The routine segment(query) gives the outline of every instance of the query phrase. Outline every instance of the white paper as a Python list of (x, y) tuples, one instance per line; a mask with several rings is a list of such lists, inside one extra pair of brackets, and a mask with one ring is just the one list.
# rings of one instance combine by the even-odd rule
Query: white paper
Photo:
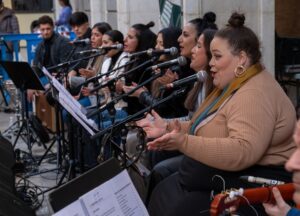
[(118, 216), (149, 216), (149, 215), (131, 180), (128, 174), (127, 170), (123, 170), (123, 171), (111, 179), (100, 185), (82, 196), (75, 202), (59, 211), (54, 216)]
[[(85, 128), (90, 135), (92, 136), (96, 133), (90, 128), (93, 127), (93, 124), (88, 124), (90, 123), (87, 118), (80, 112), (76, 112), (77, 109), (76, 108), (71, 106), (70, 101), (69, 103), (68, 98), (66, 98), (64, 94), (59, 93), (59, 102), (67, 111), (81, 126)], [(89, 123), (87, 123), (88, 121)]]
[(85, 114), (86, 114), (86, 109), (76, 100), (73, 97), (64, 87), (57, 79), (51, 76), (47, 69), (43, 68), (43, 71), (46, 76), (50, 76), (51, 81), (53, 86), (58, 92), (58, 98), (59, 102), (71, 115), (74, 118), (89, 132), (89, 134), (93, 136), (95, 133), (92, 129), (92, 128), (97, 131), (98, 129), (97, 125), (96, 124), (92, 119), (88, 119)]
[(148, 214), (146, 209), (135, 188), (126, 170), (125, 170), (113, 178), (97, 187), (79, 198), (84, 205), (89, 216), (147, 216)]

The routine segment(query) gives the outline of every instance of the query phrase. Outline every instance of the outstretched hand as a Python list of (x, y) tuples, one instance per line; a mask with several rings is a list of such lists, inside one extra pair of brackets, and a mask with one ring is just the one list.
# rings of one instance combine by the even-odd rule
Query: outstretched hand
[(174, 128), (171, 132), (167, 133), (160, 137), (152, 141), (147, 144), (149, 150), (170, 150), (168, 151), (175, 150), (179, 150), (182, 144), (183, 145), (184, 144), (187, 138), (187, 135), (180, 132), (181, 130), (181, 126), (178, 120), (175, 120), (174, 124)]
[(166, 133), (167, 122), (160, 117), (159, 114), (153, 110), (152, 109), (151, 114), (147, 114), (145, 118), (140, 120), (136, 122), (137, 125), (143, 128), (146, 133), (148, 138), (156, 138), (161, 136)]
[(272, 192), (274, 196), (276, 204), (267, 203), (263, 203), (263, 205), (267, 214), (270, 216), (286, 216), (288, 212), (291, 208), (283, 199), (278, 188), (274, 187), (273, 189), (272, 187)]

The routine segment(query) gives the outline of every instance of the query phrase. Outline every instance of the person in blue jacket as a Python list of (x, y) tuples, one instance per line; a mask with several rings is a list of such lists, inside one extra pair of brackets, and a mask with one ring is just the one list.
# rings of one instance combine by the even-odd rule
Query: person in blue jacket
[(69, 1), (70, 0), (59, 0), (59, 3), (62, 8), (60, 12), (59, 17), (56, 21), (55, 24), (56, 26), (61, 27), (61, 26), (67, 28), (68, 31), (72, 30), (71, 29), (71, 27), (69, 23), (70, 18), (72, 14), (72, 7)]

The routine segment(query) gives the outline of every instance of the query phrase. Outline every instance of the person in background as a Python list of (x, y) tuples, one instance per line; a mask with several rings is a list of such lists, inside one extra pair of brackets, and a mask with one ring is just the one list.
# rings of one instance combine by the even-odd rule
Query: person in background
[(72, 14), (72, 7), (69, 0), (58, 0), (59, 4), (62, 8), (60, 12), (59, 17), (55, 22), (55, 25), (59, 28), (66, 28), (68, 32), (69, 30), (70, 32), (71, 28), (69, 21)]
[[(72, 31), (75, 33), (76, 37), (74, 41), (75, 42), (79, 40), (83, 40), (85, 39), (88, 41), (90, 40), (92, 31), (90, 27), (89, 26), (89, 20), (87, 15), (83, 12), (79, 11), (80, 12), (74, 12), (71, 16), (69, 22), (70, 26), (72, 27)], [(70, 59), (74, 60), (82, 58), (83, 56), (78, 53), (81, 51), (87, 50), (91, 49), (91, 46), (89, 42), (83, 42), (83, 43), (73, 45), (73, 49), (71, 53), (70, 54)], [(69, 69), (68, 76), (68, 80), (70, 80), (70, 77), (75, 76), (80, 76), (79, 69), (88, 67), (88, 60), (83, 60), (79, 62), (78, 62), (70, 67)], [(74, 89), (70, 88), (69, 90), (72, 95), (78, 95), (79, 91), (78, 89)]]
[[(38, 19), (38, 26), (42, 40), (37, 46), (34, 60), (33, 61), (33, 69), (37, 68), (54, 66), (67, 60), (68, 55), (72, 48), (68, 39), (60, 35), (54, 31), (54, 24), (53, 20), (50, 16), (44, 15)], [(46, 85), (47, 81), (46, 77), (38, 69), (36, 70), (43, 84)], [(27, 95), (28, 100), (32, 102), (33, 96), (36, 92), (32, 90), (28, 90)], [(57, 71), (53, 71), (51, 72), (57, 73)]]
[[(20, 32), (19, 27), (19, 23), (14, 11), (11, 9), (4, 6), (3, 0), (0, 0), (0, 34), (19, 34)], [(18, 52), (18, 50), (14, 50), (12, 42), (7, 41), (4, 41), (6, 48), (6, 59), (2, 60), (11, 61), (13, 60), (13, 51)], [(3, 78), (5, 80), (9, 79), (7, 72), (4, 70), (2, 66), (0, 66), (0, 74)], [(0, 59), (2, 59), (2, 56), (1, 49), (0, 52)]]
[[(231, 16), (226, 27), (217, 31), (210, 45), (212, 57), (209, 63), (213, 79), (214, 89), (196, 111), (191, 120), (186, 122), (172, 121), (153, 128), (143, 127), (148, 137), (155, 139), (147, 144), (149, 150), (178, 150), (183, 153), (184, 157), (180, 164), (179, 171), (168, 177), (158, 184), (153, 192), (148, 206), (149, 214), (155, 216), (195, 215), (206, 212), (210, 207), (211, 192), (217, 193), (228, 188), (242, 188), (256, 187), (240, 180), (239, 176), (248, 175), (280, 180), (286, 182), (291, 181), (291, 175), (284, 170), (284, 164), (295, 149), (295, 144), (291, 142), (296, 118), (295, 110), (290, 100), (271, 74), (267, 72), (260, 61), (261, 57), (260, 47), (258, 38), (252, 30), (244, 25), (245, 15), (235, 12)], [(261, 204), (256, 208), (260, 216), (265, 214)], [(225, 182), (225, 189), (222, 182), (218, 177), (219, 175)], [(244, 214), (249, 216), (249, 209), (245, 210)]]
[(38, 20), (33, 20), (31, 23), (30, 28), (30, 32), (33, 33), (40, 33)]
[[(293, 137), (297, 147), (296, 151), (294, 152), (285, 165), (286, 170), (290, 171), (288, 172), (293, 172), (293, 180), (295, 191), (293, 197), (294, 202), (298, 205), (300, 205), (300, 150), (300, 122), (298, 119)], [(293, 208), (284, 201), (282, 197), (278, 188), (274, 187), (272, 191), (275, 199), (275, 204), (271, 203), (263, 203), (264, 209), (265, 207), (266, 213), (270, 216), (299, 216), (300, 214), (300, 210), (295, 208)]]

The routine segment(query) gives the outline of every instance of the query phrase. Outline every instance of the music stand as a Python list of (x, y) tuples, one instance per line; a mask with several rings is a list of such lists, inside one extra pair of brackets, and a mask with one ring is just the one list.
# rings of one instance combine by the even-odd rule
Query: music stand
[(25, 129), (27, 141), (27, 144), (30, 155), (32, 156), (31, 136), (29, 124), (28, 107), (26, 90), (30, 89), (37, 90), (45, 90), (37, 75), (32, 69), (30, 65), (26, 62), (0, 61), (0, 63), (7, 72), (17, 89), (19, 89), (21, 93), (22, 108), (21, 115), (21, 121), (22, 123), (13, 144), (13, 147), (15, 147), (19, 137), (20, 136), (23, 129)]

